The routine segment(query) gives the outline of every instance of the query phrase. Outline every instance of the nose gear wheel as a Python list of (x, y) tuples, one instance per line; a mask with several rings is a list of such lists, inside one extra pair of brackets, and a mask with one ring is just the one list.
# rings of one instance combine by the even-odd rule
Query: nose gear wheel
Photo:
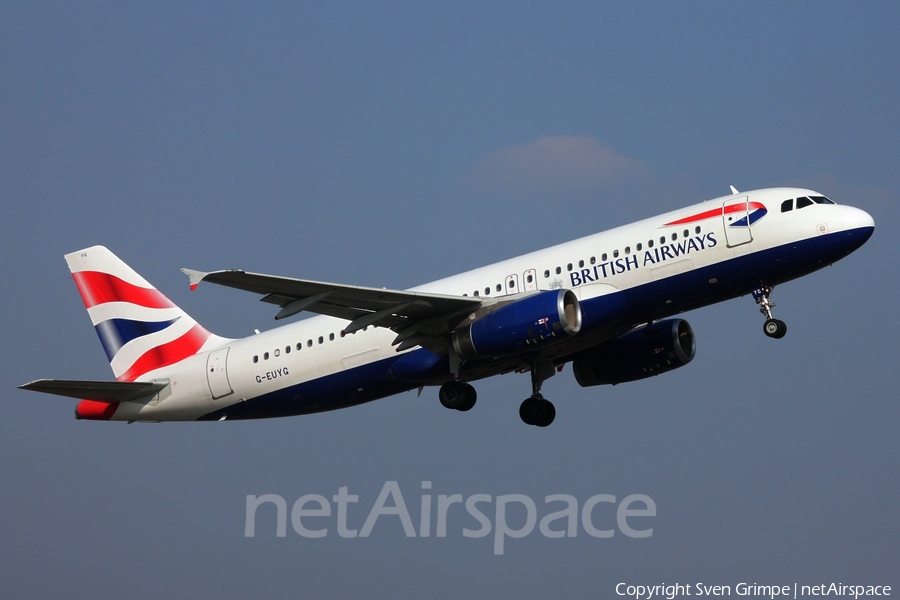
[(772, 308), (776, 305), (769, 299), (774, 287), (768, 286), (762, 286), (751, 292), (756, 303), (760, 306), (759, 310), (766, 318), (763, 328), (765, 334), (771, 338), (778, 339), (783, 338), (787, 331), (787, 325), (782, 321), (774, 318), (772, 314)]

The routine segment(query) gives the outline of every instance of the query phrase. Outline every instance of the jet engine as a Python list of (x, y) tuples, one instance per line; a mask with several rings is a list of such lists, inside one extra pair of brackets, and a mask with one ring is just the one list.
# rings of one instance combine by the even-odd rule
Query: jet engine
[(670, 371), (685, 365), (694, 358), (696, 346), (693, 332), (688, 322), (682, 319), (671, 319), (658, 322), (646, 327), (634, 330), (600, 345), (576, 357), (573, 362), (573, 369), (577, 382), (583, 387), (607, 384), (617, 384), (646, 378)]
[(512, 355), (552, 344), (575, 334), (581, 329), (582, 311), (580, 303), (572, 291), (560, 289), (541, 292), (502, 306), (477, 318), (467, 325), (456, 330), (452, 337), (453, 346), (459, 357), (465, 360), (480, 358)]

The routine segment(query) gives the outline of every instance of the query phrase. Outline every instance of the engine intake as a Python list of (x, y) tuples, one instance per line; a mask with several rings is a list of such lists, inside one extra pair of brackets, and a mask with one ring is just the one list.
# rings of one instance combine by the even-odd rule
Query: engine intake
[(478, 358), (512, 355), (558, 342), (580, 331), (582, 320), (582, 308), (573, 291), (560, 289), (545, 291), (502, 306), (476, 319), (470, 324), (455, 331), (452, 337), (453, 346), (460, 358), (467, 360)]
[(583, 387), (608, 384), (614, 385), (646, 378), (673, 370), (689, 363), (694, 357), (696, 348), (695, 337), (689, 323), (682, 319), (673, 319), (658, 322), (650, 326), (628, 332), (576, 357), (572, 364), (577, 383)]

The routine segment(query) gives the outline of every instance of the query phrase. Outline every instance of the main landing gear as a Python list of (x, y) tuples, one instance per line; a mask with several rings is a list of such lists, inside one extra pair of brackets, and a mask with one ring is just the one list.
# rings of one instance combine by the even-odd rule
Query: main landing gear
[(762, 286), (752, 292), (753, 298), (760, 307), (760, 312), (767, 317), (763, 327), (764, 333), (771, 338), (780, 339), (786, 334), (787, 326), (783, 321), (773, 318), (771, 309), (776, 305), (769, 300), (773, 288), (769, 286)]
[(447, 408), (462, 411), (467, 411), (474, 407), (477, 399), (477, 394), (475, 388), (469, 384), (458, 380), (455, 380), (444, 383), (439, 390), (439, 398), (442, 405)]
[[(546, 427), (554, 421), (556, 414), (555, 406), (543, 397), (540, 392), (543, 381), (554, 375), (556, 371), (551, 361), (545, 361), (531, 366), (532, 395), (521, 404), (519, 411), (520, 417), (526, 424), (541, 427)], [(452, 380), (443, 384), (439, 391), (439, 400), (445, 408), (461, 411), (467, 411), (474, 407), (477, 397), (476, 391), (470, 384), (457, 380)]]
[(520, 417), (525, 424), (546, 427), (552, 423), (556, 415), (556, 411), (554, 405), (543, 397), (540, 392), (543, 381), (555, 374), (555, 368), (551, 362), (545, 361), (531, 366), (532, 396), (523, 401), (519, 410)]

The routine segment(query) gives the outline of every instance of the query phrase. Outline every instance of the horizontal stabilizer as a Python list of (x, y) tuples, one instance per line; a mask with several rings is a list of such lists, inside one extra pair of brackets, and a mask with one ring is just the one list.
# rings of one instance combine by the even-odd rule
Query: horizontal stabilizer
[(41, 379), (17, 387), (22, 389), (87, 400), (110, 402), (137, 402), (150, 398), (170, 384), (166, 382), (134, 382), (67, 380)]

